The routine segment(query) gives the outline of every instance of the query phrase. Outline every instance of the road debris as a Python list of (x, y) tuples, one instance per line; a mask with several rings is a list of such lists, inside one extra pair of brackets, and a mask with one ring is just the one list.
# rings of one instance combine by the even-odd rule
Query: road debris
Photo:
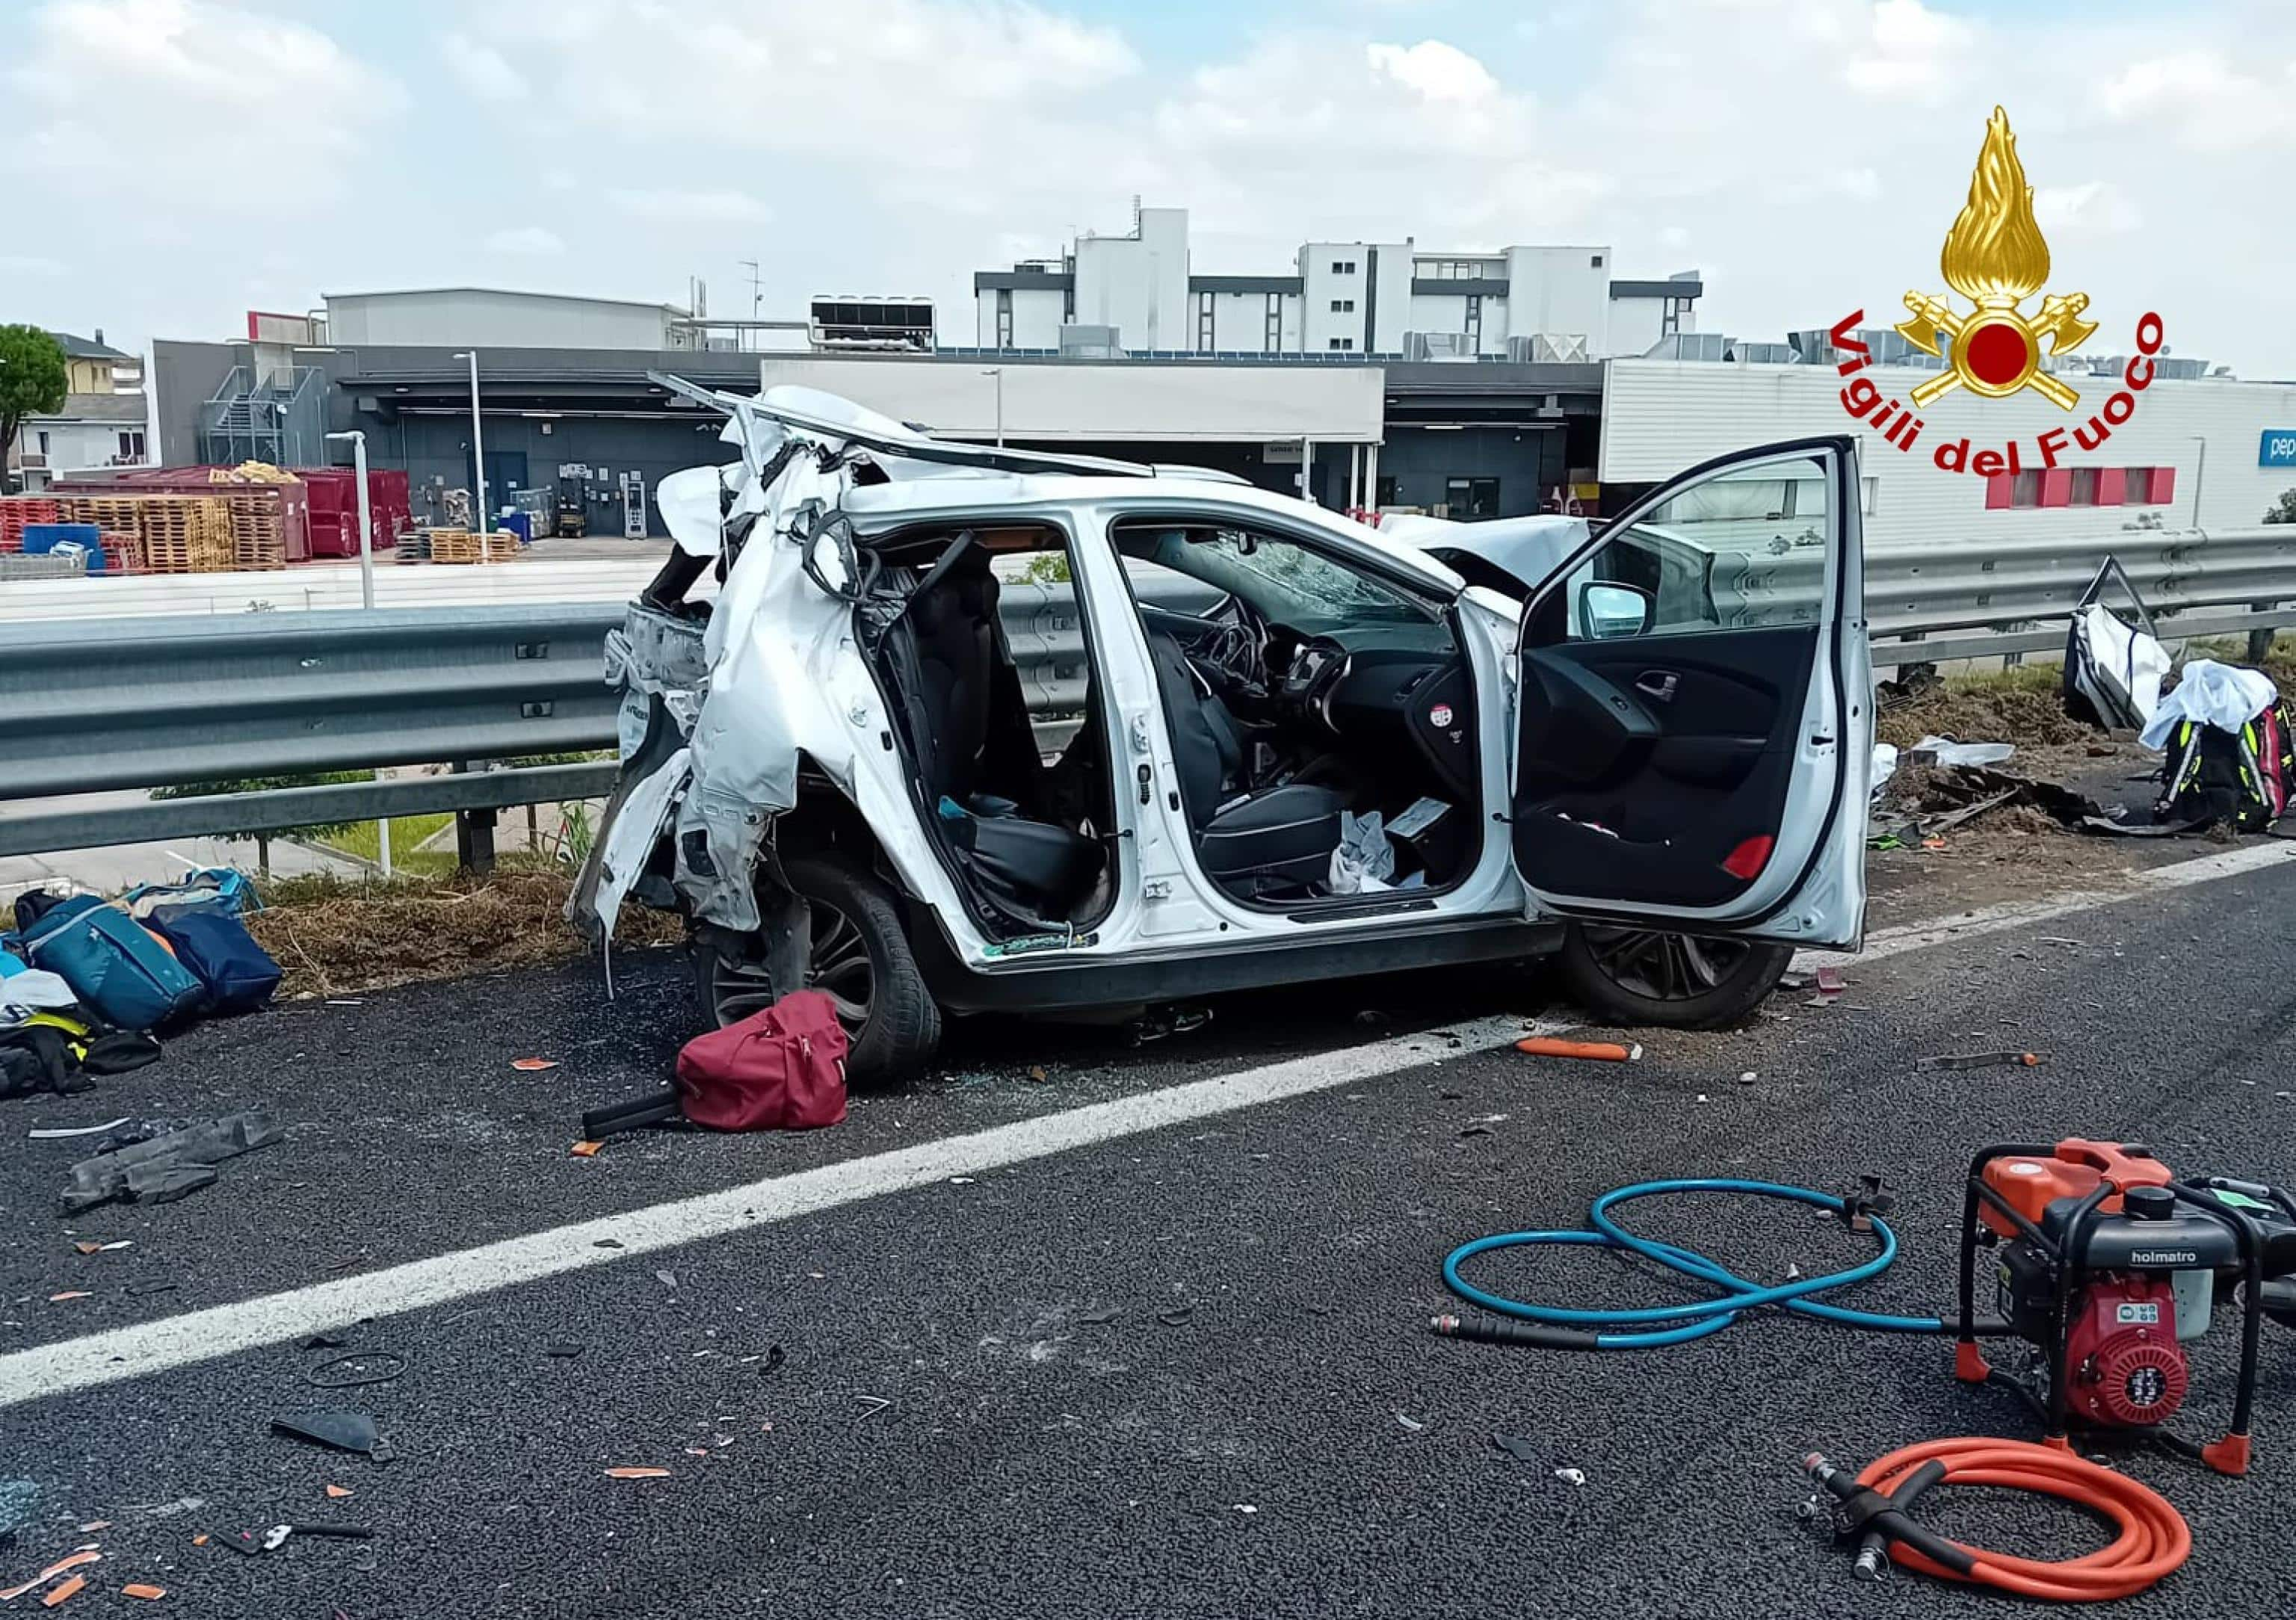
[(1256, 1515), (1259, 1510), (1257, 1505), (1243, 1503), (1234, 1504), (1234, 1510), (1242, 1515), (1249, 1516)]
[(570, 1150), (571, 1156), (582, 1158), (594, 1158), (602, 1151), (604, 1142), (594, 1140), (582, 1140), (571, 1144)]
[(81, 1524), (77, 1527), (79, 1534), (91, 1534), (111, 1527), (112, 1521), (100, 1519)]
[(280, 1141), (285, 1133), (272, 1114), (259, 1109), (244, 1111), (116, 1149), (73, 1165), (60, 1205), (67, 1216), (114, 1200), (144, 1204), (172, 1201), (216, 1182), (217, 1164)]
[[(304, 1370), (306, 1381), (320, 1388), (343, 1388), (365, 1387), (392, 1381), (404, 1374), (408, 1364), (406, 1356), (395, 1352), (351, 1350), (330, 1357)], [(337, 1373), (334, 1369), (349, 1369)]]
[(1758, 1071), (1751, 1070), (1741, 1071), (1737, 1076), (1737, 1084), (1743, 1085), (1752, 1085), (1758, 1082)]
[(48, 1296), (48, 1303), (57, 1303), (86, 1298), (92, 1297), (89, 1290), (66, 1290)]
[(763, 1363), (759, 1369), (759, 1377), (770, 1377), (784, 1364), (786, 1358), (784, 1349), (778, 1342), (770, 1345), (763, 1358)]
[(546, 1357), (557, 1359), (570, 1359), (579, 1355), (585, 1347), (581, 1341), (562, 1338), (546, 1339), (542, 1346), (542, 1354)]
[(332, 1411), (271, 1420), (271, 1432), (329, 1449), (365, 1455), (376, 1462), (388, 1461), (392, 1452), (370, 1417), (348, 1411)]
[(1495, 1431), (1491, 1436), (1492, 1444), (1514, 1460), (1525, 1462), (1535, 1462), (1540, 1460), (1539, 1449), (1530, 1441), (1523, 1436)]
[(539, 1072), (553, 1069), (561, 1066), (560, 1060), (537, 1057), (521, 1057), (511, 1060), (511, 1067), (515, 1070), (522, 1072)]
[(1570, 1467), (1564, 1467), (1553, 1469), (1553, 1477), (1574, 1486), (1584, 1486), (1587, 1482), (1587, 1476), (1580, 1469)]
[(356, 1493), (352, 1488), (329, 1484), (324, 1487), (325, 1495), (332, 1500), (341, 1500)]
[(351, 1342), (348, 1336), (332, 1331), (320, 1331), (308, 1336), (302, 1342), (300, 1347), (306, 1350), (321, 1349), (340, 1349), (348, 1346)]
[(674, 1271), (664, 1269), (655, 1271), (653, 1274), (656, 1280), (673, 1291), (678, 1288), (678, 1279)]
[(42, 1599), (43, 1607), (52, 1608), (58, 1607), (86, 1588), (87, 1582), (86, 1576), (73, 1575), (45, 1594)]
[(609, 1468), (603, 1471), (606, 1477), (625, 1480), (646, 1480), (672, 1477), (671, 1470), (663, 1468), (639, 1466), (620, 1466)]
[(1846, 978), (1840, 968), (1833, 966), (1821, 966), (1815, 972), (1815, 987), (1821, 996), (1839, 995), (1848, 988)]
[(1397, 1422), (1407, 1432), (1415, 1433), (1423, 1432), (1426, 1427), (1424, 1423), (1398, 1411), (1395, 1414)]
[(122, 1587), (122, 1595), (141, 1600), (154, 1601), (164, 1599), (168, 1595), (166, 1588), (146, 1583), (131, 1583)]
[(1515, 1042), (1516, 1050), (1529, 1055), (1591, 1060), (1620, 1062), (1640, 1060), (1644, 1050), (1639, 1043), (1624, 1044), (1613, 1043), (1570, 1041), (1550, 1036), (1532, 1036)]
[(2048, 1054), (2036, 1051), (2001, 1051), (1960, 1054), (1941, 1054), (1920, 1057), (1916, 1061), (1919, 1068), (1961, 1070), (1993, 1067), (2039, 1068), (2046, 1060)]
[(1115, 1305), (1094, 1306), (1082, 1313), (1078, 1319), (1081, 1323), (1086, 1325), (1106, 1325), (1118, 1320), (1122, 1314), (1122, 1307)]
[(1175, 1327), (1184, 1325), (1191, 1320), (1194, 1307), (1191, 1305), (1179, 1307), (1158, 1313), (1156, 1320), (1164, 1325)]
[(90, 1564), (101, 1561), (101, 1551), (83, 1549), (53, 1563), (28, 1581), (17, 1586), (0, 1591), (0, 1602), (10, 1602), (36, 1590), (59, 1576)]
[(101, 1134), (115, 1130), (129, 1123), (129, 1117), (121, 1117), (101, 1124), (73, 1127), (41, 1127), (27, 1131), (27, 1140), (37, 1141), (62, 1140)]
[(623, 1249), (626, 1246), (622, 1241), (610, 1238), (594, 1240), (593, 1247), (606, 1249)]

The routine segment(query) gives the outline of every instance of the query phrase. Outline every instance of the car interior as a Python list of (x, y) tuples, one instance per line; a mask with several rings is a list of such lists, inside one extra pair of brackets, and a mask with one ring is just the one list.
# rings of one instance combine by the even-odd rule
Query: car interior
[(1089, 929), (1107, 912), (1114, 896), (1109, 838), (1114, 828), (1105, 738), (1089, 654), (1086, 659), (1081, 726), (1037, 726), (1010, 647), (1004, 625), (998, 559), (1025, 559), (1019, 566), (1067, 577), (1065, 537), (1055, 528), (1013, 526), (906, 531), (867, 543), (857, 611), (865, 650), (886, 694), (914, 781), (924, 824), (936, 833), (949, 865), (976, 900), (983, 925), (996, 937)]
[(1176, 612), (1143, 598), (1138, 602), (1179, 775), (1178, 794), (1204, 873), (1239, 902), (1288, 909), (1398, 890), (1439, 893), (1464, 878), (1480, 853), (1480, 769), (1475, 697), (1471, 670), (1443, 610), (1290, 536), (1224, 523), (1187, 524), (1160, 520), (1119, 524), (1114, 537), (1136, 586), (1161, 569), (1214, 588), (1218, 600), (1203, 613)]

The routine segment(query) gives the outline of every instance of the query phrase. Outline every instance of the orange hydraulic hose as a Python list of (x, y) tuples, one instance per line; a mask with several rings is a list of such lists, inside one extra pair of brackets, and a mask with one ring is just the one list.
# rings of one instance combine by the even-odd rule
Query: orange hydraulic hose
[(2101, 1601), (2134, 1596), (2184, 1565), (2192, 1549), (2189, 1527), (2172, 1504), (2147, 1485), (2065, 1451), (2040, 1444), (1983, 1438), (1956, 1438), (1928, 1442), (1903, 1448), (1874, 1462), (1857, 1476), (1858, 1485), (1886, 1493), (1906, 1475), (1933, 1458), (1947, 1468), (1942, 1484), (1993, 1485), (2050, 1494), (2107, 1515), (2120, 1528), (2110, 1546), (2084, 1557), (2059, 1562), (2019, 1558), (1953, 1542), (1970, 1562), (1966, 1573), (1948, 1567), (1901, 1541), (1891, 1549), (1892, 1562), (1923, 1574), (1985, 1584), (2030, 1598), (2069, 1602)]

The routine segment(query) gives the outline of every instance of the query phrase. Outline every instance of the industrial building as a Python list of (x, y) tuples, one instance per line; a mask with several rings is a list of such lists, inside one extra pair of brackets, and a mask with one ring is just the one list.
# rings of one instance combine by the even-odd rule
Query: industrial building
[[(1599, 515), (1683, 466), (1750, 443), (1852, 430), (1824, 330), (1756, 342), (1692, 329), (1698, 284), (1618, 282), (1603, 249), (1521, 250), (1444, 261), (1341, 243), (1303, 248), (1300, 289), (1353, 274), (1377, 287), (1401, 274), (1400, 317), (1367, 309), (1369, 338), (1418, 356), (1306, 346), (1329, 309), (1301, 316), (1296, 348), (1230, 349), (1216, 300), (1210, 352), (1133, 348), (1128, 322), (1159, 336), (1190, 311), (1183, 211), (1144, 209), (1133, 235), (1081, 240), (1064, 288), (1032, 290), (1080, 300), (1062, 347), (934, 347), (930, 305), (916, 299), (825, 298), (802, 321), (716, 323), (678, 307), (473, 290), (332, 295), (310, 316), (250, 315), (245, 339), (155, 344), (150, 390), (153, 458), (171, 463), (257, 459), (307, 466), (341, 459), (327, 432), (363, 430), (373, 464), (407, 471), (417, 520), (443, 520), (453, 492), (473, 487), (471, 354), (476, 352), (488, 490), (498, 505), (521, 491), (568, 492), (593, 534), (659, 532), (650, 494), (668, 472), (726, 456), (713, 421), (647, 379), (654, 370), (739, 391), (790, 381), (830, 390), (951, 437), (1208, 466), (1335, 508), (1414, 511), (1474, 520), (1562, 509)], [(2095, 533), (2099, 525), (2246, 526), (2296, 477), (2259, 448), (2269, 430), (2296, 447), (2296, 389), (2208, 375), (2203, 362), (2161, 356), (2158, 380), (2105, 453), (2058, 477), (1950, 478), (1879, 441), (1866, 458), (1866, 533), (1874, 542)], [(2034, 436), (2062, 413), (2029, 395), (2009, 401), (1941, 403), (1926, 432)], [(1503, 281), (1510, 315), (1577, 326), (1539, 338), (1486, 327), (1477, 347), (1434, 342), (1436, 321), (1465, 320), (1473, 288)], [(1882, 328), (1865, 333), (1878, 388), (1902, 395), (1936, 365)], [(2054, 369), (2073, 387), (2106, 392), (2115, 359), (2073, 356)], [(1593, 346), (1641, 345), (1600, 360), (1526, 357), (1581, 335)], [(1644, 345), (1652, 323), (1676, 329)]]
[(1420, 360), (1484, 356), (1523, 361), (1570, 362), (1644, 353), (1664, 339), (1695, 330), (1695, 304), (1704, 289), (1695, 270), (1659, 280), (1618, 279), (1608, 246), (1518, 246), (1477, 251), (1421, 250), (1414, 242), (1316, 241), (1301, 245), (1290, 274), (1194, 274), (1186, 209), (1136, 206), (1132, 229), (1121, 236), (1085, 233), (1060, 258), (974, 274), (977, 341), (981, 349), (1079, 352), (1083, 347), (1178, 355), (1363, 354)]

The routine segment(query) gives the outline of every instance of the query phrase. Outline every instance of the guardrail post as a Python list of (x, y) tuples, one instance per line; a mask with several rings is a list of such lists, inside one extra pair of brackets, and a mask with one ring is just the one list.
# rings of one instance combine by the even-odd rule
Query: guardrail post
[(2251, 665), (2261, 665), (2269, 656), (2276, 635), (2276, 630), (2269, 626), (2251, 629), (2248, 639), (2246, 661)]
[[(456, 841), (458, 866), (475, 874), (491, 871), (496, 864), (495, 833), (497, 811), (492, 808), (463, 810), (456, 813)], [(451, 767), (454, 773), (467, 773), (473, 768), (469, 761), (455, 761)]]

